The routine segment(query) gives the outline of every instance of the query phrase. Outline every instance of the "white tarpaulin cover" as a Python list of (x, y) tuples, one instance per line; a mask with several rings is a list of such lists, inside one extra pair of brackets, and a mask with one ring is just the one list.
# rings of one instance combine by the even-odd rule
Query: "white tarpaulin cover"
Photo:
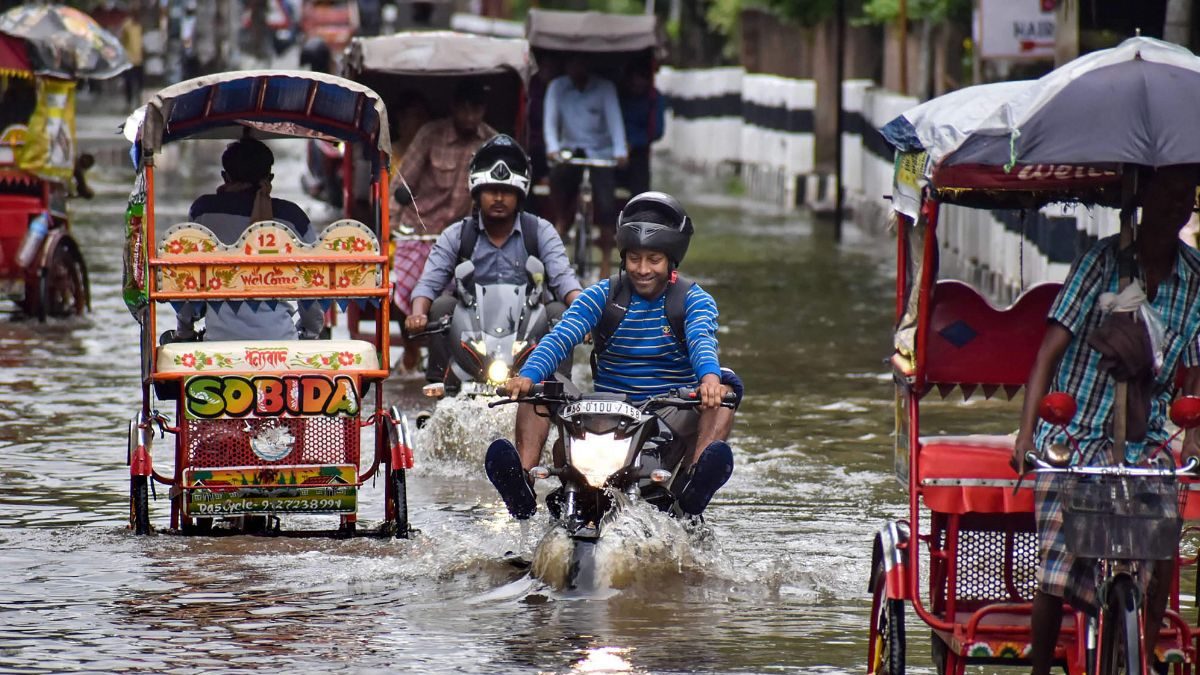
[(438, 74), (442, 73), (479, 73), (509, 69), (517, 72), (526, 81), (530, 73), (529, 44), (523, 39), (489, 37), (449, 31), (428, 31), (424, 32), (407, 32), (386, 36), (354, 39), (347, 49), (347, 69), (351, 77), (363, 72)]

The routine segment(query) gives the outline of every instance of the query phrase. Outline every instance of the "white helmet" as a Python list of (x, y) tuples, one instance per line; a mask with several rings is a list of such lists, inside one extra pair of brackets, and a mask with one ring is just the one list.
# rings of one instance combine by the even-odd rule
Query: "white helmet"
[(479, 191), (488, 186), (506, 186), (516, 189), (522, 198), (528, 195), (530, 183), (530, 163), (522, 148), (507, 134), (498, 134), (484, 143), (473, 156), (469, 167), (468, 182), (469, 190), (473, 198), (477, 198)]

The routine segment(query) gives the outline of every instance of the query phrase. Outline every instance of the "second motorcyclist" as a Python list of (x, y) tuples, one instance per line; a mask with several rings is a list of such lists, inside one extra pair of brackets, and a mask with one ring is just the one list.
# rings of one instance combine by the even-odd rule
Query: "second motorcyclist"
[[(522, 210), (530, 186), (530, 163), (522, 148), (510, 136), (499, 134), (485, 142), (472, 158), (468, 174), (468, 186), (474, 202), (473, 213), (442, 232), (431, 251), (412, 294), (412, 313), (405, 319), (405, 328), (410, 334), (424, 331), (431, 322), (437, 322), (452, 314), (459, 299), (444, 293), (459, 262), (470, 260), (475, 265), (474, 277), (478, 284), (521, 283), (526, 275), (525, 260), (534, 255), (544, 263), (549, 288), (556, 299), (545, 306), (552, 323), (581, 292), (581, 287), (575, 276), (558, 233), (549, 222)], [(449, 335), (436, 333), (430, 336), (426, 378), (431, 383), (444, 382), (450, 359)]]
[[(728, 384), (741, 397), (741, 382), (733, 372), (718, 365), (717, 306), (711, 295), (676, 271), (685, 256), (694, 230), (691, 220), (676, 199), (662, 192), (645, 192), (630, 200), (619, 217), (615, 239), (621, 255), (621, 272), (586, 289), (532, 353), (518, 375), (505, 383), (512, 399), (526, 395), (535, 383), (552, 378), (556, 364), (590, 333), (594, 341), (593, 370), (596, 391), (623, 394), (635, 403), (680, 387), (696, 387), (701, 409), (677, 409), (663, 414), (664, 420), (689, 448), (683, 464), (691, 470), (676, 502), (685, 514), (698, 515), (733, 472), (732, 451), (725, 441), (733, 423), (734, 411), (720, 406)], [(538, 463), (550, 424), (527, 402), (518, 407), (516, 430), (517, 446), (501, 441), (490, 446), (484, 467), (513, 516), (526, 519), (537, 510), (527, 471)]]

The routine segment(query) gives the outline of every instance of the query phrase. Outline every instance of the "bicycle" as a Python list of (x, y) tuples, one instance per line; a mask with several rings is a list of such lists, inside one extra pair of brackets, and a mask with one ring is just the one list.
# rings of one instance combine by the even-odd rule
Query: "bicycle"
[(596, 159), (579, 156), (575, 153), (565, 150), (560, 153), (557, 163), (581, 167), (582, 171), (575, 215), (571, 228), (572, 246), (572, 260), (578, 279), (586, 285), (589, 280), (591, 235), (591, 226), (594, 222), (594, 206), (591, 176), (591, 168), (617, 168), (617, 161), (610, 159)]
[[(1173, 404), (1171, 415), (1181, 429), (1151, 455), (1151, 459), (1164, 453), (1170, 465), (1166, 468), (1147, 468), (1123, 465), (1097, 466), (1065, 466), (1072, 454), (1069, 448), (1059, 447), (1049, 453), (1049, 461), (1029, 452), (1025, 457), (1036, 473), (1062, 474), (1066, 479), (1061, 491), (1063, 502), (1063, 531), (1069, 551), (1077, 557), (1096, 560), (1096, 591), (1101, 604), (1099, 613), (1086, 617), (1086, 666), (1091, 675), (1125, 674), (1142, 675), (1151, 672), (1153, 648), (1146, 649), (1143, 595), (1138, 580), (1144, 564), (1176, 559), (1182, 527), (1183, 500), (1188, 492), (1179, 486), (1178, 477), (1195, 474), (1200, 463), (1194, 457), (1177, 470), (1167, 445), (1185, 429), (1196, 426), (1197, 410), (1178, 411)], [(1070, 417), (1049, 412), (1057, 406), (1043, 401), (1041, 417), (1062, 428)], [(1175, 404), (1188, 400), (1181, 408), (1198, 408), (1198, 400), (1186, 396)], [(1074, 411), (1074, 401), (1063, 410)], [(1073, 438), (1070, 443), (1079, 452)]]

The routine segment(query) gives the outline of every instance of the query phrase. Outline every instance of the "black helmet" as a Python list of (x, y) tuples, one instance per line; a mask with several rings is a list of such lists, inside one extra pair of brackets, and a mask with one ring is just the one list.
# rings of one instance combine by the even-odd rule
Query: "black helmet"
[(482, 144), (471, 160), (468, 175), (468, 187), (473, 198), (477, 198), (479, 191), (488, 186), (505, 186), (516, 189), (523, 198), (528, 194), (530, 182), (530, 164), (527, 156), (519, 144), (507, 134), (498, 134)]
[(691, 220), (675, 198), (663, 192), (648, 191), (631, 198), (620, 213), (616, 231), (616, 244), (623, 258), (628, 249), (646, 249), (660, 251), (667, 255), (674, 267), (678, 267), (686, 255), (694, 228)]

